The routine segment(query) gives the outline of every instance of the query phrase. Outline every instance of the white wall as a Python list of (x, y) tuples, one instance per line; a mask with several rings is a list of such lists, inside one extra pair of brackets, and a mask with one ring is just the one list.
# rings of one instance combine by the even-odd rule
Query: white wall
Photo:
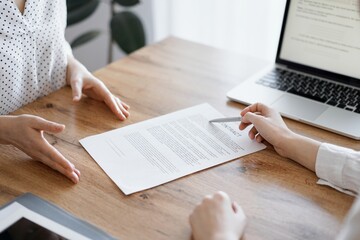
[(153, 0), (154, 30), (154, 37), (156, 41), (169, 35), (173, 35), (220, 48), (238, 52), (270, 60), (274, 59), (281, 27), (282, 18), (286, 0)]
[[(130, 9), (135, 11), (143, 21), (147, 36), (147, 42), (152, 43), (160, 40), (170, 35), (172, 35), (227, 50), (249, 55), (268, 60), (274, 60), (280, 31), (284, 8), (286, 0), (142, 0), (140, 5)], [(66, 32), (67, 39), (71, 41), (87, 29), (102, 29), (102, 35), (97, 39), (74, 50), (74, 55), (92, 71), (101, 68), (107, 64), (109, 38), (108, 29), (110, 18), (110, 13), (109, 0), (103, 0), (94, 15), (82, 22), (68, 28)], [(121, 58), (125, 55), (114, 45), (115, 54), (114, 60)]]

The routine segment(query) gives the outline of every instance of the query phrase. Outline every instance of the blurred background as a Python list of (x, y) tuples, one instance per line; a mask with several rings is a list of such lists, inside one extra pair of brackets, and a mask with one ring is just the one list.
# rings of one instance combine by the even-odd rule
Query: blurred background
[(169, 36), (174, 36), (222, 49), (271, 61), (275, 58), (285, 4), (286, 0), (68, 0), (68, 27), (66, 31), (66, 38), (72, 44), (74, 54), (90, 71), (94, 71), (108, 64), (108, 62), (117, 60), (145, 45), (159, 41)]

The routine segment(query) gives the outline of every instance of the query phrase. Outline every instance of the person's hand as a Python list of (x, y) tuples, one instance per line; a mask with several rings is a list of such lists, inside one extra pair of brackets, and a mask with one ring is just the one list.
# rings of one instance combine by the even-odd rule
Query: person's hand
[(78, 61), (74, 57), (69, 57), (67, 71), (67, 84), (71, 86), (73, 95), (73, 101), (80, 101), (82, 94), (99, 101), (103, 101), (120, 120), (124, 120), (129, 117), (129, 105), (123, 102), (117, 97), (112, 94), (102, 81), (97, 78), (92, 74)]
[(265, 140), (273, 146), (277, 153), (284, 157), (292, 159), (311, 170), (315, 172), (315, 165), (317, 153), (321, 143), (317, 141), (297, 134), (293, 132), (287, 127), (279, 113), (273, 109), (261, 103), (257, 103), (246, 107), (241, 113), (242, 121), (239, 127), (241, 131), (249, 126), (253, 125), (249, 132), (249, 137), (252, 139), (256, 139), (256, 141), (261, 142)]
[(80, 171), (45, 139), (44, 132), (53, 133), (55, 134), (63, 131), (65, 127), (64, 125), (49, 121), (42, 118), (30, 115), (21, 115), (17, 116), (0, 116), (0, 144), (9, 144), (13, 145), (28, 155), (32, 158), (41, 162), (58, 171), (67, 177), (75, 183), (79, 183)]
[(246, 223), (246, 217), (241, 207), (235, 202), (232, 203), (228, 195), (223, 192), (218, 192), (211, 196), (206, 196), (200, 205), (195, 208), (189, 219), (191, 225), (193, 238), (196, 240), (234, 240), (238, 240), (242, 236)]
[(241, 113), (242, 121), (239, 127), (240, 130), (243, 130), (249, 126), (253, 125), (249, 132), (250, 139), (256, 139), (256, 141), (261, 142), (265, 140), (270, 143), (279, 154), (283, 156), (287, 155), (284, 148), (284, 144), (287, 138), (288, 139), (295, 134), (290, 130), (288, 128), (279, 113), (273, 109), (261, 103), (256, 103), (245, 108)]

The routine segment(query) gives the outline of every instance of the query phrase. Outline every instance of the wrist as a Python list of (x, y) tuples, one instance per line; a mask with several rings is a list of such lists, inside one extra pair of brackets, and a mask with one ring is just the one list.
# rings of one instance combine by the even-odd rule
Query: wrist
[(320, 147), (321, 143), (317, 141), (304, 136), (293, 133), (293, 134), (289, 136), (284, 144), (285, 148), (286, 148), (284, 156), (293, 160), (297, 162), (307, 168), (313, 171), (315, 171), (315, 164), (318, 151), (319, 147)]
[(292, 159), (292, 155), (294, 150), (294, 146), (296, 146), (299, 139), (300, 135), (297, 134), (289, 130), (285, 132), (284, 131), (281, 137), (279, 138), (280, 140), (278, 144), (274, 145), (275, 148), (278, 153), (283, 157), (289, 158)]
[(66, 80), (68, 85), (71, 85), (70, 81), (72, 77), (80, 77), (82, 78), (87, 75), (91, 75), (91, 74), (84, 65), (80, 62), (74, 57), (70, 55), (68, 55), (67, 70), (67, 78)]
[(73, 62), (76, 61), (75, 57), (73, 55), (69, 54), (68, 53), (67, 58), (68, 65), (71, 64), (75, 63)]
[(79, 64), (77, 60), (74, 57), (70, 55), (68, 55), (67, 64), (67, 72), (66, 81), (67, 85), (71, 85), (71, 78), (76, 75), (79, 69)]

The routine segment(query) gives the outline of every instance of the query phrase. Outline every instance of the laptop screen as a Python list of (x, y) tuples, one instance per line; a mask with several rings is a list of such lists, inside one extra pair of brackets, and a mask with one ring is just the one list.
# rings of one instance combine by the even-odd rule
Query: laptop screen
[(353, 78), (360, 79), (360, 0), (288, 0), (283, 28), (277, 58), (277, 62), (293, 63)]

